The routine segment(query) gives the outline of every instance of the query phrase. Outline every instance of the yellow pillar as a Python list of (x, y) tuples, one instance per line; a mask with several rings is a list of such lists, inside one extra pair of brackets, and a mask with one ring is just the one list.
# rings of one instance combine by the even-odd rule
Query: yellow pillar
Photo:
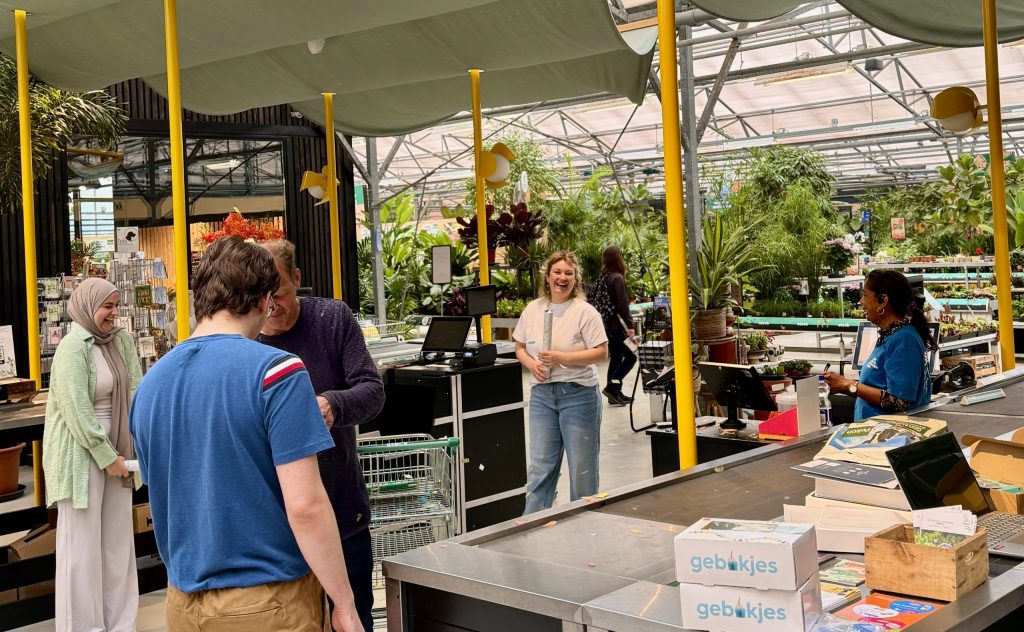
[(664, 156), (672, 321), (674, 361), (676, 381), (680, 470), (697, 465), (694, 400), (691, 390), (692, 364), (690, 329), (685, 215), (681, 157), (679, 91), (677, 85), (677, 55), (674, 0), (657, 0), (659, 38), (661, 90), (661, 104), (664, 134)]
[(992, 203), (998, 304), (1001, 369), (1005, 371), (1015, 368), (1015, 358), (1012, 316), (1011, 270), (1009, 258), (1008, 231), (1006, 212), (1005, 191), (1004, 153), (1002, 139), (1001, 106), (998, 60), (998, 41), (996, 7), (996, 0), (983, 0), (983, 25), (990, 155), (989, 165), (992, 185)]
[[(476, 197), (478, 236), (478, 254), (480, 285), (489, 285), (489, 269), (487, 239), (486, 191), (483, 174), (480, 168), (482, 156), (482, 133), (480, 87), (480, 69), (470, 69), (474, 144), (474, 166), (476, 189)], [(481, 317), (482, 341), (489, 344), (492, 340), (491, 321), (489, 314)]]
[[(30, 378), (41, 388), (41, 371), (37, 279), (37, 269), (34, 200), (34, 181), (32, 157), (27, 40), (27, 13), (22, 10), (15, 10), (16, 61), (19, 105), (20, 156), (22, 179), (23, 231), (25, 258), (27, 337)], [(34, 499), (37, 506), (41, 506), (46, 502), (41, 458), (42, 442), (37, 440), (32, 442), (33, 460)]]
[(333, 296), (335, 300), (342, 300), (342, 294), (340, 227), (337, 186), (335, 134), (333, 108), (333, 93), (323, 92), (327, 154), (327, 194), (329, 202), (329, 209), (331, 252), (331, 264), (333, 283)]
[(164, 15), (169, 133), (170, 145), (173, 218), (173, 242), (178, 340), (183, 341), (190, 336), (188, 291), (189, 285), (189, 257), (188, 228), (185, 205), (186, 201), (180, 81), (177, 29), (176, 0), (164, 0)]
[(36, 382), (37, 388), (41, 388), (41, 372), (38, 307), (36, 245), (34, 200), (34, 180), (32, 160), (31, 129), (29, 94), (29, 80), (26, 24), (27, 15), (25, 11), (15, 10), (16, 58), (19, 106), (20, 154), (22, 182), (23, 230), (25, 260), (26, 303), (29, 363), (30, 378)]

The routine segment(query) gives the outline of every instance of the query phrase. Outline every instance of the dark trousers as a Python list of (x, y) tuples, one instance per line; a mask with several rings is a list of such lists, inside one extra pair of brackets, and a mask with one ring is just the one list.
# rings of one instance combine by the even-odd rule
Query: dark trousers
[(374, 600), (373, 585), (373, 569), (372, 542), (370, 532), (368, 528), (343, 540), (342, 545), (349, 580), (359, 618), (367, 632), (372, 632), (374, 627), (372, 613)]
[(636, 364), (637, 358), (625, 345), (626, 333), (621, 327), (610, 331), (605, 330), (609, 341), (609, 364), (607, 378), (607, 386), (610, 391), (621, 391), (621, 383)]

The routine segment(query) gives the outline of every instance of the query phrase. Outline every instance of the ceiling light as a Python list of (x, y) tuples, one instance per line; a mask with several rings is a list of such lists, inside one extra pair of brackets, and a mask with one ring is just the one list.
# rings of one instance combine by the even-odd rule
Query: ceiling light
[(842, 62), (807, 68), (803, 68), (765, 76), (755, 79), (755, 85), (775, 85), (803, 81), (844, 74), (852, 72), (853, 68), (852, 64), (848, 62)]
[(318, 39), (307, 41), (307, 47), (311, 55), (316, 55), (321, 53), (325, 45), (325, 38)]
[(212, 170), (224, 170), (233, 169), (237, 167), (241, 164), (240, 160), (234, 158), (227, 160), (214, 162), (202, 163), (205, 168)]
[(747, 148), (757, 147), (771, 145), (775, 143), (777, 139), (773, 134), (766, 136), (759, 136), (725, 140), (722, 144), (723, 149), (727, 150)]

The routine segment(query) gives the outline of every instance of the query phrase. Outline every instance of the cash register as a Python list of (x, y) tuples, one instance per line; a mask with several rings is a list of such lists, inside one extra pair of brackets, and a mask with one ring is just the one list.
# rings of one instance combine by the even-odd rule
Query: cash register
[(467, 316), (434, 316), (431, 321), (421, 349), (420, 364), (446, 364), (467, 367), (485, 366), (493, 364), (497, 357), (496, 346), (490, 343), (468, 342), (467, 337), (474, 318)]

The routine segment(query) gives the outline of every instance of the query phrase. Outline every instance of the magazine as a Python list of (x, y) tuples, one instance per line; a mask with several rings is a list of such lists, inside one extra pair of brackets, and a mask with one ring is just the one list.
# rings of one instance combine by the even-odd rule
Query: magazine
[(844, 586), (855, 587), (865, 582), (865, 564), (844, 559), (839, 559), (836, 564), (830, 567), (819, 571), (820, 581)]
[(946, 431), (946, 422), (941, 420), (892, 415), (894, 416), (878, 416), (866, 421), (854, 423), (836, 431), (815, 458), (838, 461), (845, 461), (882, 467), (889, 467), (885, 454), (888, 450), (910, 444)]

